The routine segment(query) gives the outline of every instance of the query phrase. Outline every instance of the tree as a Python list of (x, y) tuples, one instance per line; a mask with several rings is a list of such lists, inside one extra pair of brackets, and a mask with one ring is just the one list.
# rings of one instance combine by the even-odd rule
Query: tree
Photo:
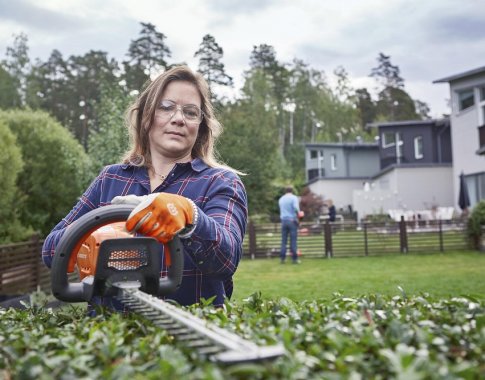
[(4, 109), (13, 108), (17, 108), (21, 106), (21, 100), (20, 95), (18, 91), (18, 86), (19, 84), (17, 80), (8, 73), (0, 63), (0, 108)]
[(324, 201), (322, 197), (317, 195), (311, 191), (309, 187), (304, 187), (301, 193), (300, 204), (300, 208), (305, 214), (305, 219), (310, 220), (318, 218), (322, 213), (323, 208), (324, 204)]
[(223, 50), (217, 43), (214, 37), (209, 34), (204, 36), (199, 48), (194, 55), (194, 57), (199, 57), (199, 65), (198, 70), (208, 82), (210, 87), (214, 84), (225, 86), (233, 86), (233, 79), (225, 73), (224, 65), (221, 61), (223, 54)]
[(22, 33), (14, 36), (14, 41), (13, 46), (6, 48), (6, 59), (1, 63), (11, 76), (17, 82), (19, 94), (23, 105), (25, 100), (26, 82), (27, 75), (30, 69), (30, 59), (28, 55), (28, 38), (26, 34)]
[(34, 66), (28, 81), (27, 102), (32, 108), (45, 110), (54, 116), (62, 124), (70, 130), (83, 145), (87, 149), (89, 134), (98, 130), (99, 120), (99, 114), (96, 109), (101, 97), (102, 88), (106, 85), (119, 82), (114, 73), (118, 70), (118, 63), (113, 59), (108, 59), (106, 52), (92, 50), (81, 56), (72, 56), (65, 61), (59, 51), (54, 50), (46, 62), (38, 61)]
[(18, 177), (17, 184), (20, 192), (19, 203), (19, 215), (22, 225), (30, 225), (36, 230), (44, 234), (48, 233), (71, 209), (86, 186), (88, 181), (89, 160), (82, 147), (72, 136), (69, 132), (44, 111), (0, 111), (0, 121), (7, 125), (16, 138), (17, 144), (21, 151), (24, 166)]
[(101, 99), (102, 90), (104, 86), (108, 86), (118, 81), (114, 74), (118, 67), (117, 63), (114, 59), (108, 60), (107, 53), (102, 51), (91, 51), (81, 56), (71, 56), (68, 61), (67, 65), (70, 77), (68, 84), (70, 95), (70, 126), (75, 135), (87, 151), (88, 147), (89, 134), (99, 129), (99, 114), (97, 107)]
[(361, 88), (356, 90), (356, 102), (359, 115), (359, 122), (362, 129), (364, 129), (368, 123), (371, 123), (375, 121), (377, 112), (375, 104), (370, 94), (366, 88)]
[(251, 69), (260, 69), (266, 72), (271, 72), (279, 66), (278, 62), (276, 58), (276, 53), (274, 47), (270, 45), (265, 44), (261, 44), (258, 46), (253, 46), (253, 50), (250, 57), (250, 65)]
[(125, 112), (132, 98), (125, 92), (121, 86), (115, 83), (102, 89), (101, 99), (97, 108), (99, 115), (99, 130), (89, 136), (89, 155), (93, 166), (92, 170), (95, 175), (106, 165), (119, 162), (123, 154), (128, 149), (129, 141), (128, 130), (125, 124)]
[(383, 90), (378, 94), (378, 100), (376, 106), (378, 115), (381, 115), (381, 118), (388, 121), (393, 121), (414, 120), (420, 118), (415, 109), (415, 105), (414, 101), (407, 92), (402, 89), (390, 87)]
[(142, 27), (139, 38), (131, 41), (127, 55), (129, 59), (123, 62), (125, 73), (124, 77), (130, 90), (140, 90), (150, 79), (150, 75), (158, 73), (162, 69), (166, 69), (168, 65), (166, 59), (171, 56), (171, 52), (165, 42), (166, 36), (162, 33), (157, 31), (154, 24), (140, 22)]
[(429, 116), (430, 110), (430, 108), (427, 103), (424, 102), (419, 100), (414, 100), (415, 108), (416, 112), (421, 119), (423, 120), (428, 119), (430, 119), (430, 114)]
[(370, 76), (375, 78), (377, 82), (381, 84), (383, 88), (378, 94), (377, 109), (378, 118), (389, 121), (404, 120), (408, 120), (420, 118), (420, 115), (416, 112), (415, 103), (408, 93), (404, 89), (404, 80), (400, 75), (399, 67), (391, 64), (390, 57), (380, 53), (377, 59), (379, 65), (372, 69)]
[(19, 195), (18, 189), (16, 185), (17, 178), (23, 167), (23, 163), (20, 150), (16, 143), (15, 136), (4, 122), (0, 122), (0, 178), (3, 178), (0, 182), (0, 221), (0, 243), (5, 243), (21, 241), (29, 237), (32, 232), (32, 230), (21, 225), (18, 215)]
[(341, 102), (348, 102), (352, 101), (354, 95), (353, 93), (353, 89), (350, 82), (347, 72), (343, 66), (339, 66), (334, 70), (334, 74), (337, 80), (336, 90), (335, 88), (336, 95)]
[(271, 83), (261, 71), (257, 71), (247, 78), (243, 88), (244, 98), (226, 106), (223, 110), (221, 118), (225, 128), (218, 147), (222, 159), (230, 165), (247, 173), (242, 179), (248, 192), (249, 210), (250, 214), (268, 214), (273, 202), (274, 183), (277, 178), (281, 177), (280, 170), (282, 166), (281, 157), (278, 153), (279, 143), (277, 137), (276, 116), (271, 101)]
[(400, 75), (400, 71), (399, 67), (391, 64), (390, 57), (380, 52), (377, 59), (378, 63), (378, 66), (372, 69), (370, 76), (374, 78), (385, 88), (404, 88), (404, 79)]

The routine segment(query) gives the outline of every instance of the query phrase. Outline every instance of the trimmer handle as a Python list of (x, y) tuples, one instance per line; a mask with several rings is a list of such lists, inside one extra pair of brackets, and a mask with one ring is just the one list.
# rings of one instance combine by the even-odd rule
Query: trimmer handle
[[(128, 217), (135, 206), (131, 205), (122, 204), (120, 205), (109, 205), (95, 209), (82, 216), (72, 225), (67, 229), (56, 247), (51, 268), (51, 286), (53, 295), (60, 300), (68, 302), (85, 302), (91, 300), (93, 293), (93, 281), (87, 278), (81, 282), (69, 282), (68, 277), (68, 271), (72, 271), (73, 263), (75, 263), (75, 257), (82, 243), (98, 228), (111, 223), (125, 221)], [(158, 289), (158, 297), (172, 293), (179, 288), (182, 278), (184, 262), (182, 244), (177, 235), (167, 244), (169, 249), (171, 258), (171, 263), (166, 277), (160, 278)]]

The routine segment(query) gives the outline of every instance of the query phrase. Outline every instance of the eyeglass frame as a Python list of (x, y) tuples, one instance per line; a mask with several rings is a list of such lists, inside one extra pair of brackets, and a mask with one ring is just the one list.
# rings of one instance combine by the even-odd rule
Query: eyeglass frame
[[(178, 111), (180, 111), (185, 122), (188, 123), (200, 123), (202, 122), (205, 115), (201, 108), (193, 104), (180, 105), (170, 100), (165, 99), (160, 101), (158, 106), (157, 109), (158, 110), (164, 113), (169, 116), (169, 120), (171, 120)], [(195, 119), (191, 119), (187, 118), (184, 112), (184, 107), (194, 107), (200, 111), (200, 115), (199, 118)], [(169, 103), (176, 108), (172, 112), (166, 111), (162, 109), (162, 103), (165, 103), (163, 102), (167, 102)]]

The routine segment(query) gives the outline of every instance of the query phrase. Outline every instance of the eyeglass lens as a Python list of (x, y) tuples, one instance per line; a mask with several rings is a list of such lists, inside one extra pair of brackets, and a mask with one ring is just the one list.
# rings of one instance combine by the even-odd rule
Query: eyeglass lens
[(183, 115), (187, 120), (194, 121), (202, 121), (202, 112), (199, 107), (190, 104), (181, 106), (171, 101), (167, 100), (162, 100), (160, 103), (159, 109), (166, 114), (170, 114), (170, 118), (180, 109)]

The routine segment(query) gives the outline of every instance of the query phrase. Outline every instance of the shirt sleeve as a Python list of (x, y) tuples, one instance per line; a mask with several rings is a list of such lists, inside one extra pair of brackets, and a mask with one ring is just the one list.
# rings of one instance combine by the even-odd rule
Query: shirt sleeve
[(199, 269), (205, 274), (214, 274), (224, 278), (234, 275), (242, 255), (242, 245), (247, 223), (247, 197), (243, 184), (236, 174), (229, 172), (225, 172), (215, 178), (204, 198), (196, 198), (195, 203), (199, 205), (199, 219), (193, 233), (189, 239), (183, 239), (184, 248)]
[(45, 239), (42, 250), (42, 259), (45, 265), (50, 268), (51, 266), (56, 246), (65, 232), (66, 228), (86, 213), (98, 207), (100, 203), (100, 191), (102, 184), (102, 180), (104, 177), (107, 169), (106, 167), (90, 185), (67, 216), (60, 221), (53, 229)]

